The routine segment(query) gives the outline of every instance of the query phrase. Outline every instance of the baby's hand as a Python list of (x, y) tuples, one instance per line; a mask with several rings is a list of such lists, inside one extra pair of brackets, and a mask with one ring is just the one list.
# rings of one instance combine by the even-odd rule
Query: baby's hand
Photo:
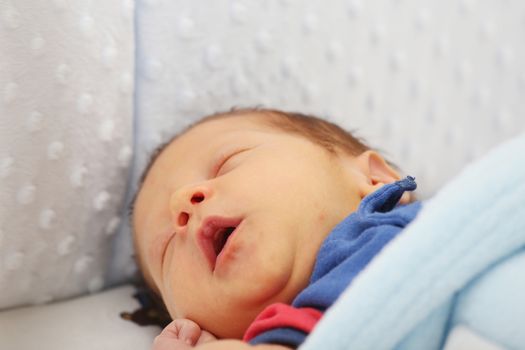
[(179, 350), (190, 349), (194, 346), (217, 340), (212, 334), (200, 328), (198, 324), (188, 319), (176, 319), (166, 326), (162, 332), (155, 338), (152, 350)]

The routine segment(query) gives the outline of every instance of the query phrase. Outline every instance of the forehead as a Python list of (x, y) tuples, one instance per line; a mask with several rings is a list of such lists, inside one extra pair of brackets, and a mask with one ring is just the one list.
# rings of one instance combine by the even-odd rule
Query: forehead
[(260, 135), (276, 130), (263, 122), (263, 117), (254, 114), (231, 116), (221, 117), (203, 122), (193, 127), (179, 136), (164, 149), (152, 166), (150, 173), (154, 173), (157, 169), (175, 164), (179, 167), (191, 167), (193, 162), (201, 160), (200, 156), (206, 155), (218, 150), (225, 144), (243, 140), (254, 134)]
[[(184, 148), (188, 146), (193, 146), (196, 142), (203, 146), (203, 142), (210, 145), (214, 145), (221, 142), (223, 137), (233, 133), (239, 136), (244, 133), (257, 132), (267, 132), (275, 129), (264, 122), (264, 116), (256, 114), (243, 114), (230, 116), (218, 117), (214, 119), (208, 120), (196, 125), (175, 139), (167, 148), (178, 149)], [(204, 137), (209, 137), (205, 140), (201, 139)]]

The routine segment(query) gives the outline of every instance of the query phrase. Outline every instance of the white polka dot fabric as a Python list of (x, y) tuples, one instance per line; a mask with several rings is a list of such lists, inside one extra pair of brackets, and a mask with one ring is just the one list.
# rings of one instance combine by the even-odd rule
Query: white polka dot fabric
[(134, 61), (133, 1), (45, 1), (17, 0), (0, 2), (0, 309), (33, 302), (38, 304), (99, 290), (103, 287), (111, 250), (110, 242), (120, 223), (132, 152), (132, 104)]
[[(135, 183), (153, 148), (199, 116), (235, 106), (251, 106), (258, 105), (316, 113), (351, 129), (380, 149), (406, 172), (418, 178), (420, 197), (428, 197), (468, 162), (480, 156), (489, 148), (525, 128), (525, 2), (521, 0), (487, 1), (465, 0), (348, 0), (316, 1), (282, 0), (249, 1), (235, 0), (194, 1), (143, 0), (137, 2), (138, 67), (137, 84), (138, 150), (134, 178)], [(130, 253), (115, 256), (113, 276), (131, 263)], [(117, 245), (121, 251), (131, 250), (127, 232), (120, 232)]]

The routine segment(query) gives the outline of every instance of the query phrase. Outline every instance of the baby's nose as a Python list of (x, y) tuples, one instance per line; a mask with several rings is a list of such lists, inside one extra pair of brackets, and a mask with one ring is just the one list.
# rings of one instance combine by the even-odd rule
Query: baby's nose
[[(179, 226), (186, 226), (189, 220), (190, 216), (189, 212), (185, 211), (181, 211), (179, 214), (178, 219), (177, 221)], [(203, 201), (205, 197), (204, 198), (204, 193), (198, 192), (194, 194), (193, 195), (190, 200), (191, 204), (195, 205)]]
[(206, 198), (209, 198), (211, 192), (208, 188), (198, 187), (193, 187), (181, 189), (173, 193), (170, 199), (170, 211), (171, 211), (174, 223), (177, 229), (181, 229), (187, 226), (189, 221), (199, 208), (197, 207), (204, 202)]
[(194, 193), (191, 198), (191, 200), (190, 200), (192, 204), (196, 204), (202, 202), (205, 198), (205, 197), (204, 193), (203, 193), (199, 191), (199, 192)]

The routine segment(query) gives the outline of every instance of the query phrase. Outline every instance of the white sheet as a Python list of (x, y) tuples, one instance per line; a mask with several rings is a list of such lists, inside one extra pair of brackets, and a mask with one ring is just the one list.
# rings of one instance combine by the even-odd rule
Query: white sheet
[(444, 350), (503, 350), (501, 347), (475, 332), (469, 328), (464, 326), (456, 326), (451, 332), (447, 341), (445, 345)]
[(0, 349), (27, 350), (59, 350), (63, 349), (80, 350), (100, 350), (104, 349), (119, 350), (143, 350), (150, 349), (153, 339), (159, 333), (160, 328), (153, 326), (142, 327), (120, 318), (120, 312), (125, 311), (134, 311), (138, 306), (138, 302), (132, 297), (134, 290), (132, 286), (123, 286), (106, 292), (54, 304), (15, 309), (0, 313)]

